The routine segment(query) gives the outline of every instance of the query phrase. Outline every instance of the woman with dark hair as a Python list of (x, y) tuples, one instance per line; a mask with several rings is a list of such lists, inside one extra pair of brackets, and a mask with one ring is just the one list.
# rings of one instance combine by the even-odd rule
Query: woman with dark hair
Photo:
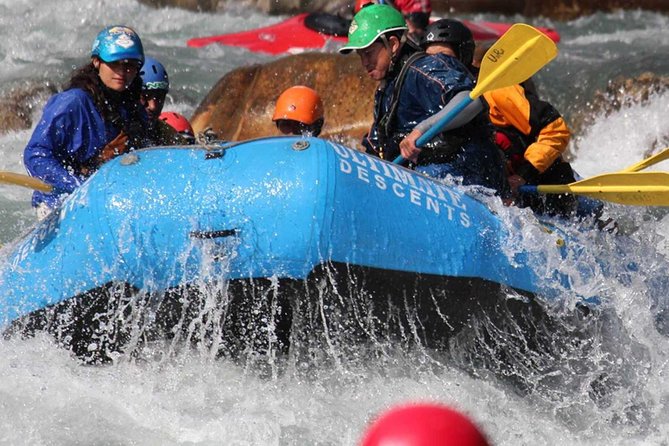
[(53, 191), (49, 193), (36, 191), (33, 195), (32, 205), (38, 208), (38, 216), (44, 217), (59, 204), (65, 195), (71, 193), (103, 163), (120, 154), (151, 144), (147, 115), (140, 101), (142, 83), (138, 73), (144, 61), (143, 47), (140, 39), (134, 30), (125, 26), (110, 26), (101, 31), (94, 41), (91, 54), (91, 62), (75, 71), (62, 92), (55, 95), (47, 102), (42, 117), (24, 151), (24, 163), (29, 173), (53, 186)]

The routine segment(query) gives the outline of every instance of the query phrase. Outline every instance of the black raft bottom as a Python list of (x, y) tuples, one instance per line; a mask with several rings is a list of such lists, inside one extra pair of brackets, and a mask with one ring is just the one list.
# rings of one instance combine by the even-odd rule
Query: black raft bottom
[[(300, 362), (354, 357), (356, 349), (417, 349), (451, 353), (456, 345), (458, 361), (478, 364), (485, 355), (497, 363), (505, 363), (515, 356), (534, 356), (528, 352), (552, 351), (557, 332), (573, 334), (572, 325), (549, 315), (531, 295), (491, 282), (479, 279), (424, 275), (339, 264), (328, 264), (319, 266), (306, 280), (254, 279), (186, 286), (160, 293), (147, 294), (123, 284), (107, 284), (54, 306), (37, 311), (13, 323), (4, 336), (29, 336), (39, 331), (51, 333), (58, 343), (86, 362), (101, 363), (125, 356), (145, 355), (148, 346), (160, 345), (161, 353), (176, 354), (182, 348), (202, 348), (214, 356), (257, 361), (290, 353), (296, 355)], [(587, 317), (586, 313), (579, 311), (575, 318)]]
[(413, 274), (337, 264), (319, 266), (306, 280), (253, 279), (185, 286), (165, 292), (148, 294), (122, 284), (108, 284), (57, 305), (33, 313), (13, 323), (4, 336), (30, 336), (40, 331), (50, 333), (59, 344), (90, 365), (120, 360), (160, 360), (196, 350), (213, 359), (227, 358), (264, 377), (290, 372), (307, 379), (344, 370), (343, 376), (359, 376), (437, 371), (433, 368), (455, 367), (481, 379), (494, 378), (508, 384), (521, 393), (533, 393), (558, 403), (586, 391), (599, 407), (609, 407), (621, 391), (629, 393), (631, 402), (620, 416), (628, 420), (643, 419), (643, 406), (636, 403), (635, 389), (642, 389), (648, 371), (637, 364), (648, 364), (647, 351), (628, 336), (615, 315), (598, 308), (577, 307), (573, 310), (545, 308), (533, 296), (485, 280)]

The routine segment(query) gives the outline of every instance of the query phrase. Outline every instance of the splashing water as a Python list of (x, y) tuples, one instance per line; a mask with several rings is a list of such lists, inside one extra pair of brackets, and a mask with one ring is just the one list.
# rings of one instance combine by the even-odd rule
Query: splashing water
[[(574, 445), (661, 444), (669, 437), (668, 385), (669, 341), (660, 332), (669, 325), (662, 310), (669, 307), (667, 277), (669, 217), (660, 210), (607, 205), (606, 212), (621, 223), (621, 236), (564, 225), (552, 233), (542, 230), (531, 213), (500, 207), (495, 209), (506, 226), (525, 229), (514, 234), (505, 250), (510, 259), (522, 248), (545, 260), (534, 269), (549, 281), (560, 270), (572, 277), (566, 296), (540, 327), (555, 335), (542, 339), (545, 355), (535, 354), (521, 335), (528, 330), (501, 311), (465, 329), (443, 349), (436, 350), (417, 342), (416, 324), (406, 323), (400, 342), (376, 333), (378, 322), (368, 317), (369, 296), (354, 293), (357, 284), (335, 284), (325, 270), (322, 279), (310, 285), (314, 294), (306, 313), (317, 329), (302, 341), (302, 350), (286, 353), (272, 345), (282, 327), (275, 327), (262, 339), (241, 337), (245, 342), (226, 344), (220, 321), (229, 316), (231, 289), (212, 262), (202, 262), (202, 281), (192, 286), (199, 297), (168, 340), (151, 337), (157, 322), (143, 318), (163, 302), (178, 300), (181, 294), (159, 295), (116, 288), (108, 295), (122, 310), (108, 316), (132, 321), (123, 336), (129, 348), (104, 365), (84, 366), (47, 335), (0, 340), (0, 444), (161, 444), (354, 445), (371, 416), (394, 403), (409, 400), (437, 400), (457, 406), (473, 416), (496, 444)], [(140, 32), (148, 53), (166, 62), (174, 86), (165, 109), (189, 114), (221, 75), (236, 67), (271, 59), (230, 47), (185, 48), (187, 38), (266, 25), (278, 19), (245, 12), (201, 14), (171, 9), (152, 10), (129, 0), (81, 3), (68, 0), (57, 5), (42, 1), (0, 1), (3, 68), (3, 86), (27, 80), (62, 83), (73, 67), (85, 62), (94, 33), (110, 23), (128, 23)], [(656, 57), (669, 51), (667, 16), (628, 12), (587, 17), (566, 23), (537, 23), (557, 27), (563, 37), (560, 57), (537, 77), (542, 91), (567, 117), (590, 99), (593, 87), (603, 89), (607, 80), (618, 74), (633, 76), (646, 69), (662, 75), (669, 73), (666, 58)], [(667, 93), (598, 120), (575, 139), (575, 168), (584, 176), (618, 170), (643, 158), (667, 142)], [(33, 223), (29, 191), (0, 185), (0, 243), (7, 244), (21, 236)], [(31, 131), (17, 131), (0, 136), (0, 169), (23, 172), (21, 153)], [(248, 307), (276, 312), (283, 283), (271, 279), (247, 284), (258, 299)], [(575, 295), (597, 297), (602, 301), (601, 310), (587, 314), (577, 307)], [(582, 240), (583, 248), (569, 247), (564, 257), (554, 246), (561, 235)], [(362, 332), (372, 340), (362, 345), (352, 342)], [(226, 354), (232, 349), (242, 353), (243, 361)], [(524, 297), (508, 291), (509, 304)], [(337, 305), (354, 303), (351, 315)], [(38, 119), (43, 102), (34, 105), (34, 118)], [(235, 255), (231, 248), (209, 256)], [(479, 16), (472, 19), (505, 20), (509, 18)]]

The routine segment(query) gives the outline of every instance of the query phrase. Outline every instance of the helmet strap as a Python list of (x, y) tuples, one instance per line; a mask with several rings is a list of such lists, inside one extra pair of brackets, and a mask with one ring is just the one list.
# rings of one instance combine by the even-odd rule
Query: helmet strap
[(406, 31), (400, 36), (399, 41), (398, 50), (393, 54), (392, 48), (388, 39), (385, 34), (381, 35), (382, 42), (390, 54), (390, 65), (387, 72), (392, 72), (396, 63), (399, 59), (399, 57), (402, 51), (401, 50), (403, 46), (406, 42), (408, 33)]
[(391, 46), (390, 45), (389, 41), (385, 34), (381, 34), (380, 38), (383, 44), (386, 49), (390, 54), (392, 60), (393, 55)]

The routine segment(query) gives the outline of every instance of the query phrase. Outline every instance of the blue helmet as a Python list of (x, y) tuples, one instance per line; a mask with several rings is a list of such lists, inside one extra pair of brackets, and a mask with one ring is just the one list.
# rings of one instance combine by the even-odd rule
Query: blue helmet
[(142, 80), (142, 86), (143, 90), (169, 90), (169, 82), (168, 75), (163, 65), (157, 60), (151, 57), (146, 57), (143, 65), (139, 73)]
[(140, 38), (134, 30), (126, 26), (120, 25), (106, 27), (98, 34), (93, 44), (92, 48), (91, 57), (95, 56), (108, 63), (126, 59), (135, 60), (139, 60), (142, 64), (144, 61), (144, 53), (142, 44)]

